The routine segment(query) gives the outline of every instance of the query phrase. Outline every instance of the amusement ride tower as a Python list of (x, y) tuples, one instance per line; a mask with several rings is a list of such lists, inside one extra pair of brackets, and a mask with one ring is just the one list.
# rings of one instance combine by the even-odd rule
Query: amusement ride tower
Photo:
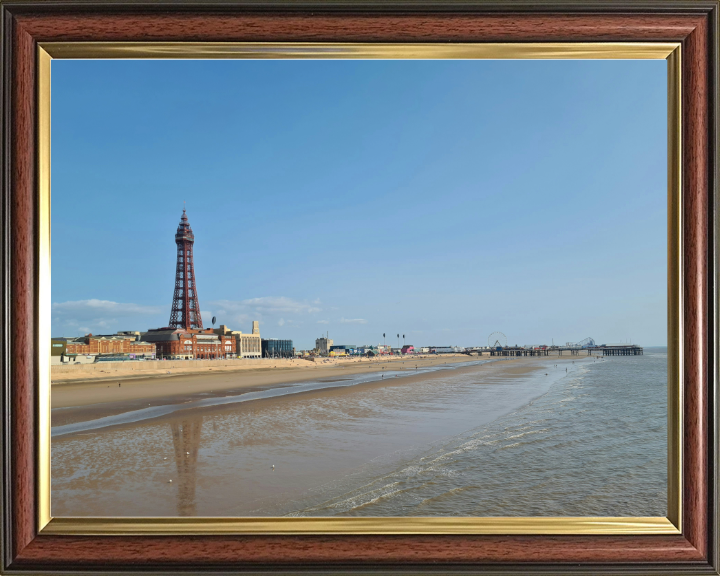
[(175, 237), (177, 248), (177, 256), (175, 286), (169, 326), (173, 328), (194, 329), (203, 329), (196, 287), (193, 259), (193, 252), (194, 236), (184, 209)]

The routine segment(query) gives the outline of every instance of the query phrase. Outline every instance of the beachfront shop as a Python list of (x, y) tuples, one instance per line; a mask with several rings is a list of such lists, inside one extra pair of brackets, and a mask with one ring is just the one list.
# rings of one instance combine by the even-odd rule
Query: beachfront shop
[(330, 351), (329, 355), (337, 357), (338, 356), (346, 356), (355, 354), (357, 349), (357, 345), (334, 345), (330, 347)]

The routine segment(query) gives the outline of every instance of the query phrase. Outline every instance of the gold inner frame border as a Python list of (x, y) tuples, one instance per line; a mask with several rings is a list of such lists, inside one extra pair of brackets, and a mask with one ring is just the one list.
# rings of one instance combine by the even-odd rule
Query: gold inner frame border
[[(37, 91), (38, 113), (37, 135), (38, 215), (38, 300), (37, 413), (38, 417), (37, 470), (38, 531), (43, 534), (61, 535), (304, 534), (492, 534), (499, 535), (522, 534), (631, 535), (654, 534), (680, 534), (682, 529), (682, 431), (683, 427), (682, 336), (682, 148), (681, 43), (612, 42), (582, 43), (474, 43), (440, 44), (324, 43), (42, 42), (38, 44), (37, 69)], [(275, 517), (197, 518), (167, 517), (158, 518), (64, 517), (52, 518), (51, 513), (50, 390), (51, 292), (50, 168), (51, 140), (51, 59), (428, 59), (460, 59), (464, 60), (531, 59), (573, 60), (582, 59), (663, 59), (667, 61), (668, 197), (668, 517), (459, 517), (279, 518)]]

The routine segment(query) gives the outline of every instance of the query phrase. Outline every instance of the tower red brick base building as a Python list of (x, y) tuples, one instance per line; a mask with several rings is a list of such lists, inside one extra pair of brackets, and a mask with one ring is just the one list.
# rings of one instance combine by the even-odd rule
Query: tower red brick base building
[(236, 358), (236, 353), (235, 337), (220, 335), (213, 333), (212, 329), (188, 331), (181, 329), (160, 328), (162, 329), (150, 330), (143, 339), (156, 345), (156, 358), (179, 359), (215, 359)]

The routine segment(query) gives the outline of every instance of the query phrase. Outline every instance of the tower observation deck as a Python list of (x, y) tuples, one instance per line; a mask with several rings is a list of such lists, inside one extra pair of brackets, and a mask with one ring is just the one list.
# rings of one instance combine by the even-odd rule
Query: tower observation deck
[(174, 293), (169, 326), (173, 328), (194, 329), (203, 329), (197, 293), (194, 269), (193, 252), (194, 236), (184, 209), (183, 213), (175, 235), (175, 240), (177, 247), (177, 255), (176, 272)]

